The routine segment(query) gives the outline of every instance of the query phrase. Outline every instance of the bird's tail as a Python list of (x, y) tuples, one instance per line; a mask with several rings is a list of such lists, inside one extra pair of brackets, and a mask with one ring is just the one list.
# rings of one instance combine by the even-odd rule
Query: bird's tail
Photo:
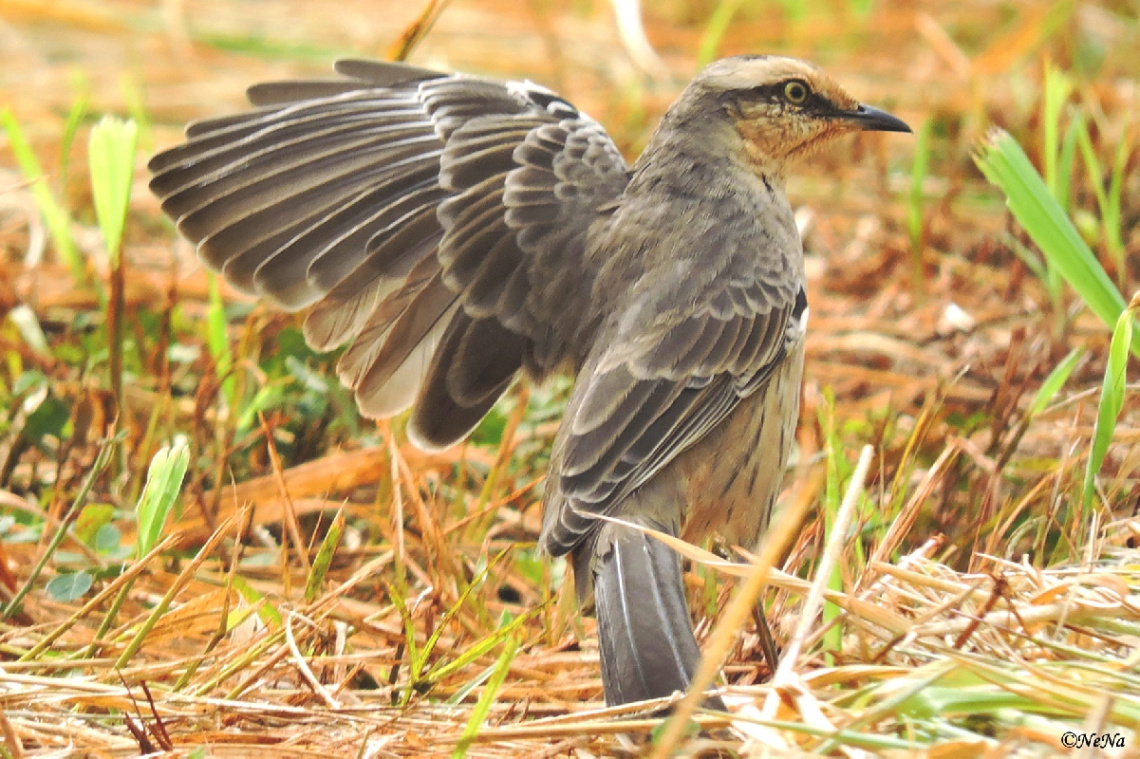
[[(662, 697), (687, 689), (700, 661), (701, 653), (694, 635), (682, 579), (680, 558), (676, 552), (655, 538), (630, 527), (609, 523), (601, 528), (594, 549), (593, 573), (595, 606), (598, 623), (601, 663), (606, 702), (613, 705)], [(711, 707), (724, 709), (723, 703), (715, 697), (705, 702)]]

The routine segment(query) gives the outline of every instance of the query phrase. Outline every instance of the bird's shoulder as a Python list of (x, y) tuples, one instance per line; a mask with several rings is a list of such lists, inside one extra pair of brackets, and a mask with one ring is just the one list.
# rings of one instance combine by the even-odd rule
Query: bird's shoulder
[(606, 339), (597, 341), (594, 350), (608, 354), (597, 366), (603, 371), (625, 362), (637, 376), (672, 375), (715, 368), (678, 362), (678, 349), (669, 348), (675, 338), (686, 343), (691, 335), (719, 333), (726, 329), (768, 329), (768, 321), (784, 324), (795, 309), (804, 284), (802, 245), (790, 206), (778, 188), (741, 185), (726, 188), (724, 178), (715, 192), (679, 193), (675, 187), (637, 188), (633, 183), (620, 204), (599, 243), (604, 261), (595, 282), (594, 302), (607, 304), (609, 324), (603, 329)]

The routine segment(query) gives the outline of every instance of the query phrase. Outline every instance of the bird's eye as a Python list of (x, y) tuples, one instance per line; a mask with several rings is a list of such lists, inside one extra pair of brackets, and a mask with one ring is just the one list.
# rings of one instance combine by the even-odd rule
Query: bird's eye
[(807, 100), (809, 93), (809, 89), (805, 82), (798, 80), (790, 80), (784, 86), (783, 93), (786, 100), (795, 105), (801, 105)]

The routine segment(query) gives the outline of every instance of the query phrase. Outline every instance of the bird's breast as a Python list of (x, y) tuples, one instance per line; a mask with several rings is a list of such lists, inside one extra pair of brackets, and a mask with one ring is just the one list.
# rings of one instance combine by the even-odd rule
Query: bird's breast
[(773, 507), (781, 488), (798, 421), (804, 354), (804, 344), (802, 338), (790, 351), (767, 385), (741, 401), (724, 422), (676, 460), (676, 469), (684, 484), (688, 501), (682, 532), (684, 540), (697, 543), (710, 534), (718, 535), (730, 545), (740, 545), (752, 551), (768, 525)]

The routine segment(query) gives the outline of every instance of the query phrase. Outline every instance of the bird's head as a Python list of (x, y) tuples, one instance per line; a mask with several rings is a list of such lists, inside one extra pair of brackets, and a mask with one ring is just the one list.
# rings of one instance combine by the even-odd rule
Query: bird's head
[(779, 176), (788, 161), (810, 152), (837, 136), (856, 131), (912, 132), (910, 127), (895, 116), (873, 107), (861, 104), (815, 66), (795, 59), (772, 56), (741, 56), (716, 61), (705, 68), (689, 86), (674, 108), (681, 120), (716, 118), (726, 128), (723, 132), (730, 139), (737, 137), (748, 161), (760, 173)]

